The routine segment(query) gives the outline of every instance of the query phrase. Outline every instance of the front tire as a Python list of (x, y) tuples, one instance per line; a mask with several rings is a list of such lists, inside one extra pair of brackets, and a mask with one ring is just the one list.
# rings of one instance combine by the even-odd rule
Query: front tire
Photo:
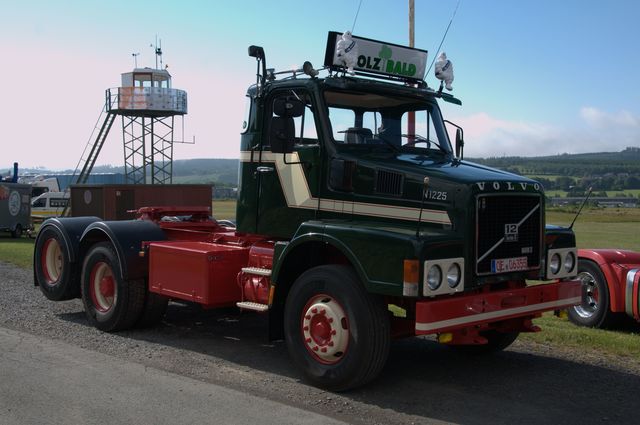
[(313, 268), (302, 274), (295, 282), (286, 300), (284, 321), (285, 329), (285, 338), (290, 355), (296, 364), (313, 384), (332, 391), (343, 391), (363, 385), (375, 378), (381, 371), (388, 356), (390, 341), (390, 328), (388, 315), (380, 302), (368, 294), (352, 268), (338, 265), (327, 265)]
[(581, 326), (600, 328), (606, 327), (614, 323), (615, 317), (610, 308), (610, 297), (607, 282), (601, 270), (597, 264), (591, 261), (584, 259), (580, 259), (578, 266), (578, 277), (582, 282), (582, 299), (580, 304), (569, 308), (568, 312), (569, 320), (575, 324)]
[(89, 322), (97, 328), (104, 331), (111, 332), (131, 328), (140, 317), (145, 302), (145, 286), (143, 280), (133, 280), (127, 281), (122, 278), (121, 268), (115, 250), (109, 242), (95, 244), (88, 252), (83, 263), (81, 285), (83, 302)]

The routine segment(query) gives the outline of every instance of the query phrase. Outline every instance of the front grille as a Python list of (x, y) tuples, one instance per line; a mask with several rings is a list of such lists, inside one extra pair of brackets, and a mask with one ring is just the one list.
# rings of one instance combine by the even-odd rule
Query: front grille
[(376, 173), (375, 188), (375, 192), (379, 194), (402, 196), (402, 188), (404, 179), (402, 174), (395, 172), (383, 170), (377, 170)]
[[(509, 271), (536, 269), (540, 267), (540, 256), (543, 206), (540, 195), (519, 195), (515, 196), (497, 195), (478, 195), (476, 203), (476, 243), (475, 250), (477, 275), (484, 275), (502, 273)], [(506, 263), (510, 263), (517, 270), (504, 268)]]

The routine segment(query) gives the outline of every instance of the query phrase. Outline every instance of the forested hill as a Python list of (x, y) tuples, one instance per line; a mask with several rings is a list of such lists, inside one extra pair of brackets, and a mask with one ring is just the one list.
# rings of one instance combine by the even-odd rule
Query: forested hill
[(597, 190), (613, 190), (640, 189), (640, 147), (631, 147), (619, 152), (611, 152), (576, 154), (565, 154), (553, 156), (537, 157), (505, 157), (480, 159), (476, 158), (467, 158), (467, 160), (522, 175), (531, 176), (541, 181), (546, 189), (555, 189), (568, 190), (572, 188), (582, 190), (592, 187)]
[(520, 157), (468, 158), (469, 161), (528, 175), (549, 175), (572, 176), (617, 174), (621, 173), (640, 174), (640, 148), (628, 148), (620, 152), (611, 152), (576, 154), (567, 154), (539, 157)]

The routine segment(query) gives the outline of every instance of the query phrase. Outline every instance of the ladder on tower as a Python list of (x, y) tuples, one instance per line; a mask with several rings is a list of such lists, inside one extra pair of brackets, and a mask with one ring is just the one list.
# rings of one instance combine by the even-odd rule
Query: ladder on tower
[[(102, 109), (86, 145), (75, 169), (69, 185), (65, 191), (68, 191), (71, 184), (82, 184), (86, 183), (109, 132), (115, 120), (116, 114), (107, 109), (106, 103)], [(62, 216), (66, 216), (69, 214), (70, 200), (62, 211)], [(92, 139), (97, 129), (99, 129), (96, 139)]]

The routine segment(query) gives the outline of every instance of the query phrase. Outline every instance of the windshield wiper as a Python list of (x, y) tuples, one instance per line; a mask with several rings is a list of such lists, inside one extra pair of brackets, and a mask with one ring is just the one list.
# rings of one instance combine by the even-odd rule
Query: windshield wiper
[(439, 150), (444, 153), (448, 152), (438, 143), (434, 141), (428, 139), (418, 134), (402, 134), (401, 137), (408, 138), (413, 140), (402, 146), (414, 146), (418, 143), (426, 143), (427, 147), (426, 148), (430, 150), (432, 144), (438, 147)]

